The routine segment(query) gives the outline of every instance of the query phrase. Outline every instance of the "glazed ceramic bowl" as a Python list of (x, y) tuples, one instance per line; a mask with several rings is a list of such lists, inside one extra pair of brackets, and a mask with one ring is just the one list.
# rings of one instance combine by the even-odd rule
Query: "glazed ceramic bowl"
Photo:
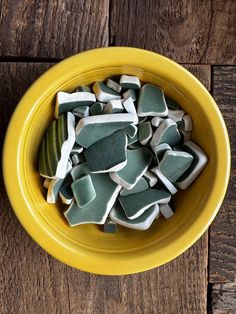
[[(230, 147), (226, 127), (220, 112), (212, 97), (201, 83), (189, 72), (181, 66), (162, 56), (148, 51), (138, 49), (121, 47), (92, 50), (76, 55), (61, 62), (49, 70), (36, 81), (29, 89), (19, 103), (10, 122), (5, 141), (3, 156), (3, 165), (4, 179), (8, 195), (12, 206), (20, 222), (36, 242), (49, 253), (61, 261), (80, 270), (101, 274), (126, 274), (139, 272), (159, 266), (173, 259), (191, 246), (206, 230), (216, 215), (225, 194), (229, 178), (230, 164)], [(60, 90), (71, 92), (79, 85), (84, 85), (122, 73), (138, 76), (141, 81), (156, 84), (162, 87), (167, 94), (178, 102), (184, 110), (192, 116), (194, 125), (192, 136), (193, 140), (202, 147), (207, 154), (209, 159), (207, 166), (195, 182), (187, 190), (177, 193), (175, 198), (176, 208), (176, 213), (169, 221), (162, 218), (154, 222), (150, 229), (146, 231), (138, 231), (119, 227), (117, 234), (105, 234), (97, 225), (83, 225), (70, 228), (62, 213), (63, 209), (62, 205), (48, 204), (45, 200), (45, 190), (42, 185), (43, 181), (38, 172), (37, 162), (38, 150), (43, 134), (53, 117), (56, 93)]]

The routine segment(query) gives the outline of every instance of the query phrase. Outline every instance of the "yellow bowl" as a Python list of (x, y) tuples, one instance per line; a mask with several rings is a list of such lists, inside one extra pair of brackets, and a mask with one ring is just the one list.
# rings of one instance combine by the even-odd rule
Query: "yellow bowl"
[[(191, 246), (206, 230), (214, 218), (223, 200), (228, 183), (230, 168), (230, 149), (227, 131), (223, 119), (217, 106), (212, 97), (200, 82), (189, 72), (181, 66), (162, 56), (148, 51), (138, 49), (121, 47), (114, 47), (91, 50), (71, 57), (61, 62), (49, 70), (36, 81), (28, 90), (18, 105), (10, 122), (5, 141), (3, 155), (3, 165), (4, 179), (8, 195), (15, 213), (26, 230), (39, 245), (56, 258), (65, 263), (81, 270), (101, 274), (126, 274), (139, 272), (159, 266), (173, 259)], [(38, 148), (44, 132), (53, 117), (56, 92), (61, 90), (70, 92), (79, 85), (85, 85), (98, 80), (103, 80), (108, 77), (124, 73), (138, 76), (140, 80), (161, 86), (167, 94), (177, 100), (183, 109), (193, 117), (194, 129), (192, 135), (193, 140), (203, 148), (209, 157), (209, 161), (205, 169), (195, 182), (185, 191), (179, 192), (176, 198), (176, 214), (169, 220), (162, 219), (156, 220), (148, 231), (138, 231), (119, 227), (117, 234), (104, 234), (99, 227), (94, 225), (84, 225), (73, 228), (69, 227), (62, 213), (62, 206), (48, 204), (45, 200), (45, 190), (42, 186), (42, 180), (38, 173), (37, 162)]]

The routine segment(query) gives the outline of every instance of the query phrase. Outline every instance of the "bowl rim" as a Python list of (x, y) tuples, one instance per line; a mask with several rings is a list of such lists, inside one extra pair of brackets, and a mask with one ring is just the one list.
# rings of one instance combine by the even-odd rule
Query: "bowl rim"
[[(4, 142), (2, 163), (3, 171), (3, 177), (7, 193), (12, 207), (16, 215), (23, 226), (29, 234), (43, 249), (56, 258), (66, 264), (81, 270), (97, 274), (114, 275), (121, 275), (135, 273), (147, 270), (164, 264), (173, 259), (185, 251), (199, 239), (207, 229), (215, 217), (222, 203), (227, 189), (230, 173), (230, 147), (228, 133), (225, 123), (218, 107), (211, 95), (197, 78), (187, 70), (180, 65), (166, 57), (161, 55), (144, 49), (125, 47), (108, 47), (104, 48), (99, 48), (79, 53), (60, 62), (48, 70), (35, 81), (25, 93), (16, 107), (8, 126)], [(20, 134), (16, 134), (16, 126), (19, 121), (19, 117), (26, 117), (25, 108), (30, 112), (30, 107), (26, 105), (27, 100), (34, 90), (40, 85), (41, 89), (49, 79), (54, 77), (68, 67), (81, 59), (86, 60), (91, 63), (96, 58), (111, 58), (115, 55), (120, 58), (125, 58), (126, 54), (131, 54), (135, 55), (136, 60), (140, 59), (144, 62), (159, 61), (158, 66), (174, 69), (180, 74), (176, 80), (180, 81), (184, 77), (189, 79), (196, 87), (201, 96), (211, 105), (209, 111), (214, 113), (218, 117), (222, 140), (217, 144), (222, 152), (221, 161), (219, 165), (221, 173), (225, 174), (224, 178), (221, 178), (221, 188), (217, 190), (217, 196), (208, 200), (208, 208), (194, 224), (189, 227), (185, 234), (174, 241), (175, 249), (167, 251), (168, 247), (162, 249), (162, 258), (155, 251), (141, 257), (137, 257), (136, 261), (127, 262), (122, 269), (114, 264), (102, 265), (105, 261), (101, 258), (100, 265), (95, 269), (91, 263), (82, 262), (78, 253), (65, 247), (63, 243), (54, 238), (49, 237), (45, 229), (40, 228), (33, 216), (27, 214), (27, 210), (23, 210), (29, 206), (22, 192), (22, 188), (19, 180), (14, 179), (18, 176), (17, 169), (18, 165), (17, 148), (20, 142)], [(9, 153), (12, 157), (13, 165), (9, 163)], [(84, 67), (81, 61), (80, 67)]]

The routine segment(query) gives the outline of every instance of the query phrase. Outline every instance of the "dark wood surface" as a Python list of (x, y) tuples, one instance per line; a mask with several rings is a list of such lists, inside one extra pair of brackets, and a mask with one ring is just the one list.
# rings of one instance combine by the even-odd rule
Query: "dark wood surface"
[(44, 314), (51, 313), (117, 313), (198, 314), (210, 312), (220, 314), (236, 313), (235, 304), (236, 259), (235, 204), (235, 176), (236, 172), (235, 157), (236, 153), (235, 132), (236, 121), (235, 110), (236, 99), (235, 82), (236, 4), (235, 0), (195, 1), (113, 0), (81, 1), (52, 0), (26, 1), (0, 0), (0, 107), (1, 113), (0, 144), (2, 148), (6, 128), (12, 113), (18, 101), (32, 82), (57, 61), (74, 53), (96, 47), (111, 45), (135, 46), (156, 51), (182, 63), (199, 78), (213, 94), (224, 116), (229, 130), (232, 150), (232, 173), (227, 195), (219, 213), (211, 228), (209, 238), (207, 233), (192, 247), (173, 261), (161, 267), (140, 274), (125, 276), (99, 276), (82, 272), (71, 268), (52, 258), (33, 241), (20, 225), (11, 208), (1, 178), (0, 185), (0, 313)]
[(217, 66), (213, 68), (213, 94), (219, 106), (225, 120), (228, 130), (231, 144), (232, 158), (231, 162), (232, 164), (231, 176), (226, 196), (223, 205), (210, 229), (210, 271), (209, 275), (210, 282), (214, 283), (231, 282), (236, 281), (236, 197), (235, 199), (236, 191), (236, 66)]
[(235, 281), (230, 283), (220, 284), (213, 284), (212, 289), (212, 314), (229, 314), (236, 313), (236, 285)]
[(141, 1), (139, 0), (119, 0), (121, 1), (110, 0), (110, 44), (115, 45), (140, 47), (164, 54), (169, 57), (179, 62), (186, 63), (203, 63), (226, 64), (234, 64), (236, 59), (235, 53), (236, 49), (235, 31), (236, 15), (236, 0), (230, 0), (223, 1), (215, 0), (191, 1), (185, 0), (181, 1), (165, 0), (158, 1), (154, 0)]
[(108, 29), (109, 7), (109, 0), (101, 0), (97, 1), (91, 0), (66, 0), (53, 0), (49, 1), (45, 0), (34, 1), (26, 0), (17, 1), (13, 0), (2, 0), (0, 3), (0, 9), (1, 13), (0, 18), (0, 55), (5, 56), (32, 57), (45, 58), (63, 58), (79, 52), (85, 50), (108, 45)]

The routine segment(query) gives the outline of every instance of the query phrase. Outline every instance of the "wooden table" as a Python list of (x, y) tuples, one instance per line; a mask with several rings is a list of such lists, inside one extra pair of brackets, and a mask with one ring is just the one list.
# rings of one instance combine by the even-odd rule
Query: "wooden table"
[(107, 277), (88, 274), (63, 265), (43, 251), (26, 233), (17, 220), (9, 203), (1, 179), (0, 188), (0, 313), (6, 314), (13, 313), (33, 314), (56, 313), (136, 313), (198, 314), (205, 313), (236, 313), (236, 208), (235, 203), (236, 183), (236, 66), (236, 0), (173, 1), (137, 0), (73, 0), (29, 1), (0, 0), (0, 72), (1, 148), (8, 122), (17, 103), (30, 84), (42, 73), (58, 61), (77, 52), (97, 47), (119, 45), (140, 47), (161, 53), (181, 63), (198, 77), (214, 96), (225, 119), (230, 136), (232, 151), (232, 171), (227, 195), (218, 215), (208, 232), (191, 248), (173, 261), (161, 267), (137, 275)]

